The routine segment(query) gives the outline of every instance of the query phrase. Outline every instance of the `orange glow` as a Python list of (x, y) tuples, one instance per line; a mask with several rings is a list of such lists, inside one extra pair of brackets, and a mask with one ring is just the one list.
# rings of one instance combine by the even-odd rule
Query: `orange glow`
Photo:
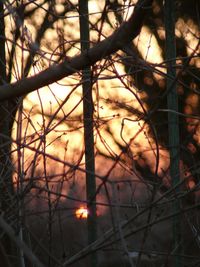
[(76, 217), (76, 218), (81, 219), (86, 219), (88, 216), (88, 212), (87, 208), (83, 207), (81, 207), (77, 209), (75, 213)]

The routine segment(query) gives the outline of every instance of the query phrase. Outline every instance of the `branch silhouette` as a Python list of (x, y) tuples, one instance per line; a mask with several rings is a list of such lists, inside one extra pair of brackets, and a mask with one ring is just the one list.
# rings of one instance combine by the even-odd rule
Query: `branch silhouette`
[(125, 47), (127, 45), (139, 34), (146, 14), (151, 7), (153, 0), (139, 0), (136, 5), (132, 14), (128, 21), (125, 22), (107, 38), (102, 41), (98, 43), (88, 50), (78, 55), (66, 60), (59, 64), (55, 64), (35, 75), (27, 78), (24, 78), (16, 82), (9, 84), (5, 84), (0, 87), (0, 101), (7, 100), (14, 97), (18, 97), (24, 95), (40, 88), (46, 86), (75, 73), (89, 66), (93, 65), (98, 61)]

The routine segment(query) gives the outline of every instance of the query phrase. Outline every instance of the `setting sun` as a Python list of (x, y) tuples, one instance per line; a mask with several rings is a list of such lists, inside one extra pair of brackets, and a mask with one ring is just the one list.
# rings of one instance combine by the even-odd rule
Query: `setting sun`
[(87, 208), (83, 207), (81, 207), (77, 209), (75, 213), (76, 217), (76, 218), (81, 219), (86, 219), (88, 216), (88, 212)]

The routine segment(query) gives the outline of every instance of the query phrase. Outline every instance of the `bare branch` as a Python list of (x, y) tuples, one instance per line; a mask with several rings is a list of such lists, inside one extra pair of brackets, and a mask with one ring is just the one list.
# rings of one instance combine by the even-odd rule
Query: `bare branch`
[(151, 5), (153, 0), (139, 0), (137, 4), (134, 9), (133, 13), (128, 21), (123, 23), (111, 36), (103, 40), (87, 51), (84, 52), (79, 55), (74, 57), (69, 60), (67, 59), (62, 63), (53, 65), (47, 69), (31, 77), (20, 80), (12, 84), (6, 84), (0, 87), (0, 101), (19, 96), (21, 96), (57, 81), (74, 73), (94, 64), (98, 61), (104, 58), (121, 49), (132, 41), (139, 33), (141, 29), (145, 15)]
[(44, 267), (44, 266), (40, 261), (32, 252), (23, 241), (21, 241), (19, 237), (16, 235), (14, 231), (8, 223), (4, 220), (2, 216), (0, 216), (0, 226), (11, 239), (12, 240), (16, 243), (18, 247), (22, 249), (24, 253), (30, 261), (34, 264), (39, 267)]

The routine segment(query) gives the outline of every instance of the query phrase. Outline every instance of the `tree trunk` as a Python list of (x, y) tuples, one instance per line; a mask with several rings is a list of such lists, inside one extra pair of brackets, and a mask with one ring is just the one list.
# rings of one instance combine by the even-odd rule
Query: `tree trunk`
[[(84, 132), (85, 154), (86, 176), (86, 192), (88, 204), (87, 203), (88, 215), (87, 221), (88, 227), (88, 244), (94, 242), (97, 238), (96, 208), (96, 190), (95, 169), (94, 146), (93, 121), (93, 110), (92, 87), (92, 73), (90, 67), (86, 67), (82, 72), (83, 92), (83, 106), (84, 128)], [(79, 3), (80, 28), (81, 50), (86, 51), (90, 48), (89, 29), (88, 4), (88, 0), (80, 0)], [(91, 267), (95, 267), (97, 265), (97, 261), (96, 254), (91, 254)]]
[[(166, 41), (166, 50), (167, 72), (167, 88), (168, 96), (167, 94), (168, 110), (169, 110), (168, 117), (168, 128), (169, 140), (170, 162), (170, 175), (172, 180), (172, 184), (174, 188), (174, 196), (173, 209), (175, 214), (180, 212), (181, 208), (181, 202), (179, 197), (178, 199), (178, 195), (180, 191), (180, 166), (179, 168), (180, 160), (180, 155), (179, 128), (178, 105), (178, 98), (176, 84), (176, 53), (175, 30), (175, 0), (165, 0), (165, 19)], [(182, 245), (181, 228), (181, 216), (179, 215), (173, 217), (173, 238), (174, 236), (172, 254), (177, 254), (174, 257), (173, 267), (182, 267), (181, 249)]]

